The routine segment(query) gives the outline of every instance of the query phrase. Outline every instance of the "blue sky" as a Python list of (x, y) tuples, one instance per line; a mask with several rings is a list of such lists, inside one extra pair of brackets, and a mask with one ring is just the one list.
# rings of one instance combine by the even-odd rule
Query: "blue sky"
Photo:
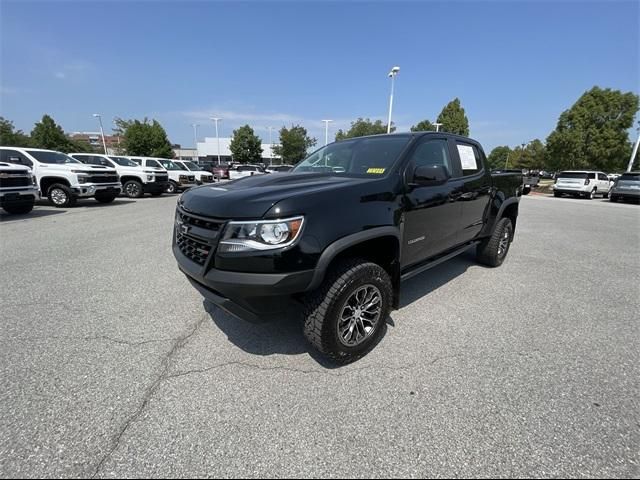
[(534, 138), (544, 139), (555, 126), (558, 116), (592, 85), (639, 92), (639, 33), (640, 1), (577, 2), (526, 1), (374, 2), (191, 2), (61, 1), (37, 2), (2, 0), (0, 7), (0, 114), (14, 121), (16, 127), (28, 132), (43, 113), (49, 113), (68, 131), (97, 130), (93, 112), (102, 113), (108, 131), (111, 118), (156, 118), (164, 125), (172, 142), (193, 145), (192, 122), (200, 123), (199, 137), (215, 135), (208, 117), (214, 114), (223, 118), (221, 135), (229, 135), (232, 129), (248, 122), (265, 141), (269, 138), (265, 127), (302, 123), (322, 143), (324, 137), (322, 119), (333, 119), (332, 132), (360, 116), (386, 120), (390, 82), (386, 75), (393, 64), (401, 66), (394, 103), (394, 121), (402, 131), (426, 117), (433, 121), (446, 103), (459, 96), (470, 120), (471, 136), (481, 141), (487, 150), (502, 144), (516, 145)]

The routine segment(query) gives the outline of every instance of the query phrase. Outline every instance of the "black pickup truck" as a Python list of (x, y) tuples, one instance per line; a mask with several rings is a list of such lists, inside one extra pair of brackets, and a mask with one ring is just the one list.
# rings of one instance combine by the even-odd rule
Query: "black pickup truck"
[(522, 174), (491, 174), (482, 147), (475, 140), (450, 134), (423, 132), (360, 137), (329, 144), (307, 157), (290, 172), (253, 176), (220, 185), (196, 187), (183, 194), (178, 202), (172, 248), (180, 269), (203, 296), (235, 316), (256, 322), (280, 315), (291, 299), (304, 305), (304, 334), (314, 347), (342, 364), (358, 358), (374, 345), (391, 310), (399, 307), (400, 282), (477, 245), (477, 260), (489, 266), (501, 266), (513, 239), (522, 189)]

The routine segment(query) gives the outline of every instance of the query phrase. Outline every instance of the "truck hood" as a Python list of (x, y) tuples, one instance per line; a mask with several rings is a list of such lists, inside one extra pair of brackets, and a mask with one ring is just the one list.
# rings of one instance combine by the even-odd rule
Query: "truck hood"
[(0, 162), (0, 171), (12, 174), (30, 173), (31, 169), (25, 166), (8, 163)]
[(81, 164), (76, 163), (58, 164), (52, 164), (40, 163), (39, 167), (46, 171), (60, 171), (71, 172), (73, 171), (86, 173), (90, 174), (97, 173), (116, 174), (117, 172), (114, 168), (95, 165)]
[(349, 178), (320, 174), (311, 174), (307, 173), (299, 174), (282, 173), (278, 174), (255, 175), (215, 186), (204, 186), (190, 189), (182, 195), (179, 203), (187, 211), (204, 216), (228, 219), (257, 218), (263, 217), (269, 209), (282, 200), (299, 195), (307, 195), (332, 190), (347, 188), (371, 181), (367, 178)]

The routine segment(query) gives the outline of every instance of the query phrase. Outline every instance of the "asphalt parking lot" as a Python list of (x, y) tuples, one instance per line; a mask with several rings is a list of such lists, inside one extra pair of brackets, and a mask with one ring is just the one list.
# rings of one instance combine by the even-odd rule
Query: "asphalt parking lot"
[(176, 197), (119, 199), (111, 206), (83, 200), (78, 208), (63, 211), (39, 205), (29, 217), (0, 216), (1, 300), (0, 477), (93, 477), (203, 476), (454, 477), (639, 477), (640, 471), (640, 206), (537, 196), (523, 198), (515, 241), (504, 267), (492, 270), (475, 264), (470, 253), (413, 278), (404, 285), (401, 310), (393, 312), (385, 337), (373, 352), (357, 363), (339, 369), (311, 353), (294, 318), (257, 326), (238, 321), (204, 302), (177, 270), (169, 248)]

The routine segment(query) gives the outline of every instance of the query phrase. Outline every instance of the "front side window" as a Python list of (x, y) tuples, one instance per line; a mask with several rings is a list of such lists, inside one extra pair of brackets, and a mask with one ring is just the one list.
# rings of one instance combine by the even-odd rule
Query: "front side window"
[(69, 164), (71, 163), (78, 164), (83, 163), (67, 155), (60, 152), (50, 151), (27, 150), (27, 152), (39, 161), (39, 162), (49, 164)]
[(189, 161), (185, 161), (180, 164), (183, 165), (187, 168), (186, 169), (193, 171), (200, 171), (201, 169), (193, 162)]
[(9, 163), (33, 167), (33, 163), (25, 156), (19, 152), (14, 150), (0, 150), (0, 161), (4, 162)]
[(427, 166), (442, 166), (446, 168), (450, 176), (452, 176), (453, 172), (449, 155), (448, 144), (446, 139), (434, 139), (424, 141), (417, 146), (411, 157), (414, 167), (415, 168)]
[(324, 146), (306, 158), (292, 170), (296, 173), (325, 173), (356, 177), (366, 177), (374, 175), (382, 175), (389, 172), (411, 140), (409, 135), (387, 135), (375, 137), (364, 137), (340, 141)]
[(163, 168), (161, 164), (154, 160), (147, 160), (146, 165), (148, 167), (150, 167)]

